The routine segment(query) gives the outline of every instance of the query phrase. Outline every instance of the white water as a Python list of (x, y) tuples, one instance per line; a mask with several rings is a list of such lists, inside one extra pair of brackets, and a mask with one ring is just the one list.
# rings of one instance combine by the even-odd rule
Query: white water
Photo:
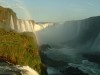
[(4, 75), (6, 74), (9, 75), (7, 74), (12, 75), (39, 75), (36, 71), (28, 66), (21, 66), (17, 65), (15, 66), (0, 66), (0, 75), (3, 74)]
[[(17, 20), (17, 24), (14, 23), (14, 21), (12, 15), (11, 16), (11, 21), (10, 19), (11, 28), (12, 30), (16, 30), (18, 32), (33, 32), (34, 26), (35, 25), (31, 23), (33, 22), (26, 20)], [(15, 25), (17, 25), (17, 27), (18, 29), (15, 28)]]
[(85, 73), (88, 73), (90, 75), (100, 75), (100, 66), (98, 64), (90, 62), (87, 60), (83, 60), (81, 64), (77, 64), (69, 63), (70, 66), (77, 67)]
[(26, 31), (24, 21), (21, 22), (22, 30), (21, 28), (22, 32), (25, 32)]
[(36, 31), (40, 31), (49, 27), (49, 26), (53, 26), (55, 24), (51, 23), (44, 23), (42, 24), (35, 24), (34, 27), (35, 32)]
[[(33, 27), (34, 29), (33, 25), (34, 26), (31, 22), (32, 21), (23, 20), (19, 21), (17, 21), (21, 23), (20, 24), (20, 29), (17, 31), (24, 32), (33, 32)], [(17, 28), (18, 27), (19, 27), (19, 25), (18, 25), (19, 23), (17, 24)]]
[(21, 28), (19, 23), (17, 19), (18, 30), (20, 33)]
[(14, 30), (14, 22), (11, 14), (10, 26), (11, 24), (11, 29)]
[(34, 29), (35, 31), (39, 31), (43, 29), (43, 27), (37, 24), (35, 24)]
[(28, 66), (22, 66), (24, 67), (20, 66), (16, 66), (20, 71), (21, 69), (22, 75), (39, 75), (37, 72)]
[[(28, 20), (20, 20), (22, 19), (18, 20), (17, 19), (17, 24), (14, 23), (14, 20), (12, 14), (11, 17), (11, 21), (10, 19), (11, 28), (12, 30), (16, 30), (17, 32), (29, 32), (40, 31), (48, 27), (53, 25), (53, 23), (46, 23), (40, 24), (36, 24), (34, 23), (33, 25), (32, 21)], [(17, 25), (17, 30), (15, 27), (15, 25)]]

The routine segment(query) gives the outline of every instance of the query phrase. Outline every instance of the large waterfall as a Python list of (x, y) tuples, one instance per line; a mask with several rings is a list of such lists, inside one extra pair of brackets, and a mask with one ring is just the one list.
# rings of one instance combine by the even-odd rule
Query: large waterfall
[(11, 29), (16, 31), (19, 32), (32, 32), (37, 31), (35, 32), (40, 31), (46, 28), (54, 25), (54, 23), (48, 23), (50, 22), (45, 23), (47, 22), (41, 23), (33, 23), (32, 20), (27, 20), (17, 19), (16, 23), (12, 15), (11, 16), (10, 22), (11, 28)]
[(34, 25), (31, 20), (25, 20), (17, 19), (17, 23), (14, 23), (14, 20), (12, 16), (11, 15), (10, 26), (11, 24), (11, 29), (14, 30), (18, 31), (19, 32), (33, 32), (34, 30)]

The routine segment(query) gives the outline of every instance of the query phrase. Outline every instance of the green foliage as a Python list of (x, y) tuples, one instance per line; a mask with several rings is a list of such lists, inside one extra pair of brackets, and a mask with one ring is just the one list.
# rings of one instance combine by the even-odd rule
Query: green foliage
[(42, 65), (38, 50), (38, 45), (37, 47), (36, 39), (35, 37), (27, 36), (24, 34), (20, 34), (12, 31), (8, 32), (2, 29), (0, 29), (0, 60), (6, 60), (14, 64), (24, 65), (28, 65), (35, 69), (36, 70), (40, 73), (41, 73), (41, 63)]

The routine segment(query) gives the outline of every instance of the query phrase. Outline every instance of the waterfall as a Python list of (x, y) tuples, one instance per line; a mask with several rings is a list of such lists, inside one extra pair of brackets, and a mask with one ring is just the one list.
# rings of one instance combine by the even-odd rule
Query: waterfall
[(16, 65), (17, 69), (21, 70), (22, 74), (23, 75), (39, 75), (37, 72), (28, 66), (17, 66)]
[(14, 23), (12, 15), (11, 15), (10, 26), (11, 24), (11, 29), (15, 30), (14, 29)]
[(76, 35), (77, 33), (77, 37), (80, 33), (81, 29), (81, 22), (78, 22), (77, 27), (76, 31), (77, 29)]
[(34, 31), (34, 27), (31, 21), (30, 22), (31, 29), (34, 33), (33, 29)]
[[(27, 20), (17, 19), (16, 23), (15, 24), (14, 19), (11, 14), (10, 25), (11, 25), (11, 29), (16, 31), (19, 32), (30, 32), (39, 31), (44, 29), (48, 27), (50, 26), (48, 25), (54, 25), (50, 23), (43, 23), (37, 24), (33, 24), (31, 20)], [(16, 24), (17, 27), (15, 27)], [(16, 28), (17, 28), (17, 29), (16, 30)]]
[(21, 29), (18, 19), (17, 22), (18, 31), (21, 32)]
[[(29, 20), (23, 20), (19, 19), (21, 20), (17, 19), (17, 24), (14, 23), (14, 19), (13, 18), (11, 14), (11, 16), (10, 22), (11, 28), (12, 30), (16, 30), (18, 32), (33, 32), (34, 28), (34, 24), (31, 24), (33, 23)], [(17, 29), (13, 26), (17, 25)]]
[(28, 32), (29, 30), (29, 25), (28, 21), (24, 21), (25, 23), (25, 27)]
[(4, 65), (2, 66), (1, 64), (0, 69), (0, 75), (39, 75), (36, 71), (28, 66), (22, 66), (18, 65), (10, 66), (5, 65), (4, 67)]
[(21, 28), (22, 32), (25, 32), (26, 31), (25, 26), (25, 24), (23, 20), (22, 21), (21, 23), (22, 29)]
[(7, 61), (0, 61), (0, 75), (39, 75), (37, 71), (36, 71), (32, 68), (28, 66), (15, 65)]
[(31, 30), (32, 32), (34, 29), (34, 28), (32, 24), (32, 22), (30, 22)]
[(25, 23), (27, 30), (25, 31), (32, 32), (33, 32), (31, 28), (31, 26), (30, 21), (25, 21)]

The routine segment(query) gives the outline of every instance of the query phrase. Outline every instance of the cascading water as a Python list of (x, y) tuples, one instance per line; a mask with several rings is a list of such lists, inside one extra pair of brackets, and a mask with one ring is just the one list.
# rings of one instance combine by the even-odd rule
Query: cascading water
[(15, 24), (13, 18), (11, 14), (11, 18), (10, 22), (11, 28), (12, 30), (17, 30), (17, 32), (33, 32), (34, 28), (34, 24), (30, 21), (24, 20), (19, 19), (21, 20), (17, 20), (17, 24), (16, 25), (17, 25), (17, 29), (15, 28)]
[(32, 32), (33, 32), (34, 28), (33, 26), (34, 26), (31, 21), (25, 21), (25, 26), (26, 24), (27, 31)]
[(20, 33), (21, 28), (18, 20), (17, 21), (18, 30)]
[(14, 65), (10, 63), (6, 62), (0, 62), (0, 75), (39, 75), (36, 71), (28, 66), (26, 66)]
[(37, 72), (28, 66), (16, 66), (17, 69), (21, 70), (22, 75), (39, 75)]
[(24, 32), (25, 29), (23, 20), (21, 20), (21, 25), (20, 23), (21, 28), (21, 32)]
[(12, 15), (11, 15), (10, 26), (11, 24), (11, 29), (14, 30), (14, 24)]
[(32, 31), (30, 29), (30, 25), (29, 21), (25, 21), (25, 26), (27, 31), (30, 31), (28, 30)]
[(31, 26), (31, 30), (33, 31), (34, 30), (34, 26), (33, 26), (32, 22), (30, 22)]
[(78, 22), (77, 29), (76, 28), (77, 32), (77, 37), (79, 35), (81, 28), (81, 22)]

